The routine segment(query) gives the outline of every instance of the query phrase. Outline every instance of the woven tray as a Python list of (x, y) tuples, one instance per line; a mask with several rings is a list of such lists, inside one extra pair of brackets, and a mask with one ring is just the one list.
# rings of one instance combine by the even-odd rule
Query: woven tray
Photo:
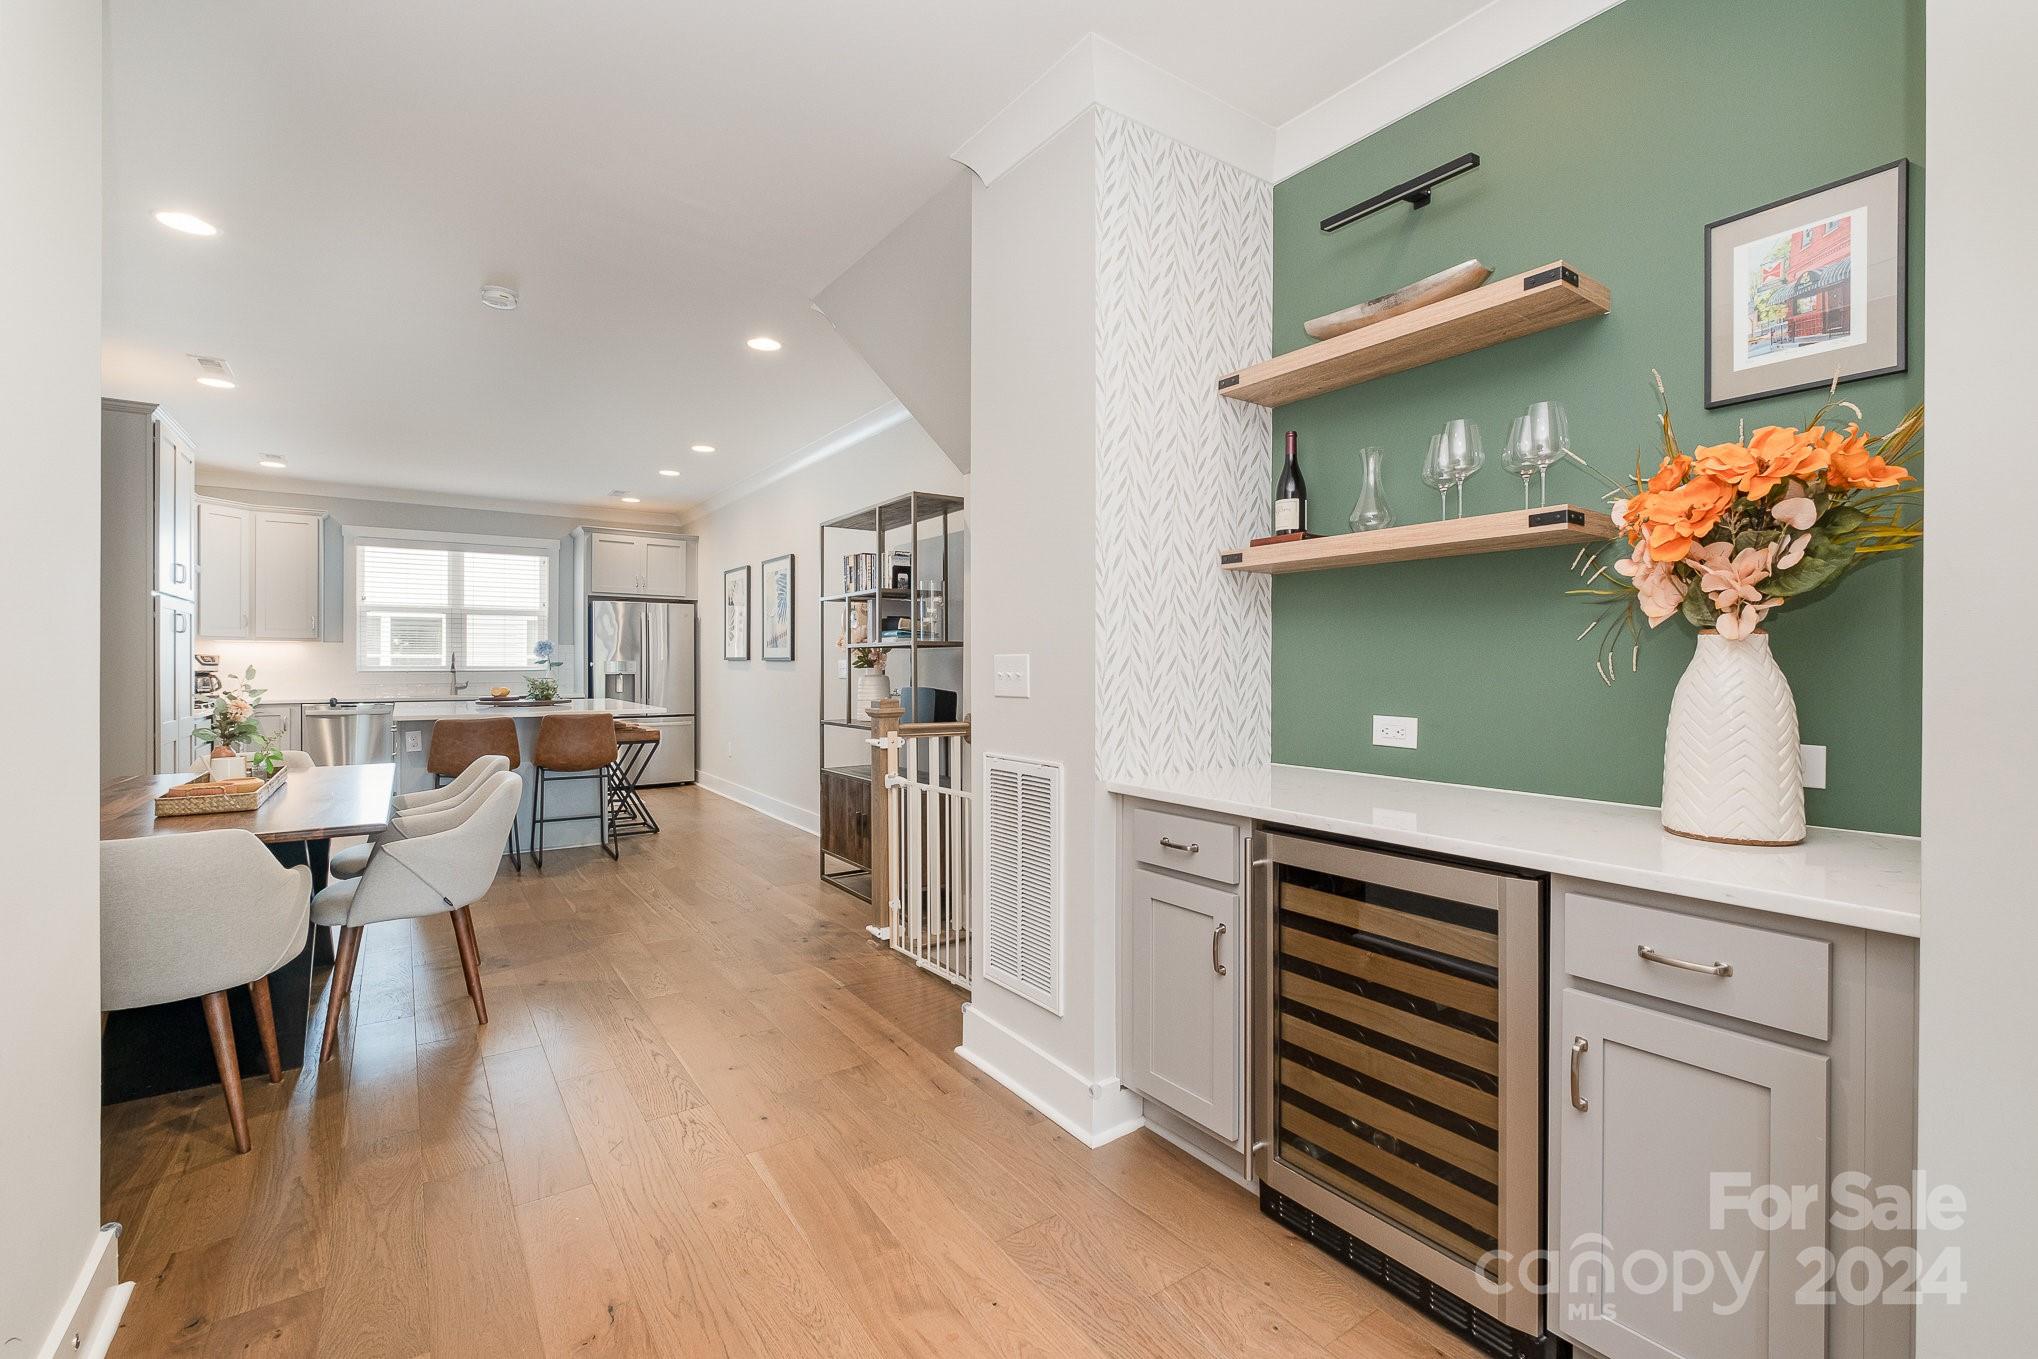
[[(288, 775), (280, 771), (264, 781), (260, 787), (250, 792), (206, 795), (200, 794), (185, 794), (174, 796), (158, 796), (154, 803), (157, 817), (244, 812), (253, 811), (280, 789)], [(211, 782), (210, 775), (205, 775), (190, 781), (201, 785)]]

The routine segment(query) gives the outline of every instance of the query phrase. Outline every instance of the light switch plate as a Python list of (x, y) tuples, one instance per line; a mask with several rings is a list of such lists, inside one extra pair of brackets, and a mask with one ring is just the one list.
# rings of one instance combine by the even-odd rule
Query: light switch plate
[(994, 697), (1030, 698), (1030, 653), (994, 654)]
[(1373, 720), (1373, 745), (1413, 749), (1418, 745), (1418, 719), (1409, 717), (1374, 715)]
[(1811, 789), (1822, 789), (1826, 787), (1827, 771), (1827, 748), (1822, 745), (1804, 745), (1799, 746), (1803, 787)]
[(405, 749), (407, 753), (417, 753), (422, 751), (422, 733), (418, 731), (405, 731)]

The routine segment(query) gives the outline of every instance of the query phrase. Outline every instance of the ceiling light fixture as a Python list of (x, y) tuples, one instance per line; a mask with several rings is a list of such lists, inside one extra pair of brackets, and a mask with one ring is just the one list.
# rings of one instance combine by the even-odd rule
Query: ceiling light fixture
[(518, 292), (510, 287), (497, 284), (484, 284), (480, 290), (480, 297), (483, 304), (492, 309), (504, 311), (515, 310), (521, 301)]
[(192, 214), (180, 211), (166, 210), (154, 213), (155, 220), (166, 227), (191, 235), (209, 237), (217, 234), (217, 227)]
[(711, 454), (716, 452), (716, 448), (713, 444), (698, 443), (691, 446), (691, 451), (698, 454)]
[(189, 355), (200, 370), (196, 381), (201, 385), (218, 389), (233, 389), (236, 385), (231, 370), (224, 360), (214, 357), (193, 354)]
[(782, 348), (781, 342), (776, 339), (766, 336), (756, 336), (747, 341), (748, 347), (758, 352), (775, 352)]
[(262, 457), (258, 460), (261, 467), (273, 469), (284, 469), (287, 465), (284, 458), (272, 455)]
[(641, 498), (633, 495), (624, 495), (619, 498), (621, 503), (630, 504), (641, 503)]
[(659, 475), (670, 478), (678, 478), (682, 473), (677, 469), (659, 469)]

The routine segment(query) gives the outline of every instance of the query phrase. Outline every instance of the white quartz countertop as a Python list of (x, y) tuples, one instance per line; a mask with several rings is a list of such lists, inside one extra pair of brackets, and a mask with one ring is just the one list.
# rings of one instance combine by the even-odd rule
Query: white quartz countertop
[(1635, 888), (1688, 896), (1808, 919), (1915, 937), (1921, 933), (1920, 843), (1916, 838), (1814, 828), (1803, 845), (1786, 848), (1739, 847), (1694, 841), (1663, 832), (1658, 809), (1279, 764), (1236, 770), (1209, 770), (1106, 783), (1110, 792), (1276, 824)]
[[(619, 717), (659, 717), (671, 715), (666, 709), (629, 701), (606, 699), (570, 699), (548, 706), (509, 706), (464, 700), (443, 700), (432, 702), (408, 702), (398, 705), (392, 715), (392, 721), (399, 724), (478, 716), (507, 716), (512, 718), (536, 720), (549, 714), (599, 712), (607, 712)], [(314, 709), (321, 705), (306, 705)]]

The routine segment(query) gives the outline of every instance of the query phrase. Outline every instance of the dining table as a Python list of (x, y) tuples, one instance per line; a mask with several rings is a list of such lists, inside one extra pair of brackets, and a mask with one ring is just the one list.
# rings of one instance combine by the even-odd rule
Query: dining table
[[(154, 809), (157, 796), (194, 776), (187, 773), (133, 775), (102, 783), (100, 829), (102, 841), (238, 828), (255, 834), (283, 865), (305, 865), (311, 873), (313, 893), (326, 886), (332, 843), (337, 838), (374, 835), (388, 828), (392, 814), (396, 767), (389, 763), (326, 766), (283, 773), (283, 783), (252, 811), (159, 816)], [(106, 1104), (217, 1084), (217, 1069), (198, 997), (110, 1014), (102, 1038), (102, 1102)], [(302, 1066), (312, 1007), (314, 968), (332, 960), (329, 932), (308, 924), (304, 948), (268, 978), (278, 1041), (286, 1069)], [(263, 1070), (261, 1047), (246, 987), (230, 992), (230, 1010), (244, 1076)]]

